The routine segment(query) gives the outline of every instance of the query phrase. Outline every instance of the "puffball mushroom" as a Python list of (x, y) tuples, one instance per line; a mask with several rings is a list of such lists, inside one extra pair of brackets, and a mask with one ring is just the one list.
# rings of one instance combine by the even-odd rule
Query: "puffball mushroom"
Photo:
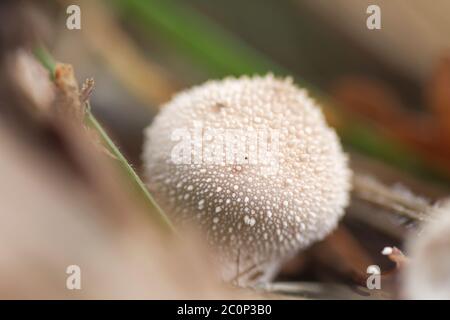
[(408, 249), (410, 256), (410, 261), (405, 271), (403, 279), (403, 293), (405, 298), (414, 299), (450, 299), (450, 200), (447, 200), (441, 204), (431, 209), (430, 214), (434, 219), (426, 224), (418, 237), (416, 236), (410, 238), (408, 242)]
[[(219, 81), (209, 81), (204, 84), (179, 93), (165, 105), (145, 132), (146, 138), (143, 156), (148, 187), (164, 211), (169, 214), (178, 226), (189, 224), (199, 226), (219, 257), (223, 279), (227, 281), (237, 280), (242, 284), (250, 284), (256, 281), (269, 281), (282, 263), (298, 251), (323, 238), (335, 228), (348, 202), (351, 176), (346, 157), (334, 130), (327, 125), (320, 109), (304, 89), (299, 89), (290, 78), (280, 79), (270, 75), (264, 76), (229, 78)], [(182, 141), (190, 150), (174, 160)], [(229, 140), (231, 135), (238, 146), (234, 150)], [(267, 157), (259, 157), (262, 149), (272, 151), (264, 153)]]

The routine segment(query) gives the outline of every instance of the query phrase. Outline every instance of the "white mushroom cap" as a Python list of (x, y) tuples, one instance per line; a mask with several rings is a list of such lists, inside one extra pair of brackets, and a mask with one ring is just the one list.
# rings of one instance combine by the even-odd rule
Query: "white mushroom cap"
[(450, 299), (450, 199), (443, 203), (433, 208), (430, 213), (434, 219), (426, 225), (424, 227), (419, 237), (415, 236), (409, 239), (408, 246), (410, 257), (410, 262), (406, 268), (403, 280), (403, 293), (407, 299)]
[[(238, 278), (248, 283), (255, 279), (263, 281), (270, 279), (281, 263), (297, 251), (325, 237), (334, 229), (348, 202), (351, 174), (347, 164), (347, 158), (333, 129), (328, 127), (318, 106), (308, 95), (306, 91), (295, 86), (290, 78), (280, 79), (268, 75), (263, 77), (227, 78), (221, 81), (209, 81), (204, 84), (179, 93), (165, 106), (146, 130), (146, 139), (143, 156), (148, 185), (156, 200), (178, 225), (190, 223), (200, 226), (220, 257), (223, 279), (230, 280)], [(174, 147), (180, 142), (171, 140), (174, 129), (187, 128), (192, 134), (200, 124), (205, 132), (208, 128), (224, 129), (240, 129), (244, 132), (260, 132), (269, 131), (278, 133), (278, 149), (269, 165), (261, 163), (231, 163), (211, 164), (204, 160), (190, 164), (176, 164), (171, 157)], [(213, 155), (220, 155), (223, 145), (218, 139), (208, 140), (207, 136), (203, 152), (214, 150)], [(242, 150), (241, 162), (250, 161), (251, 142), (248, 149)], [(192, 159), (199, 154), (193, 147)], [(273, 134), (269, 143), (276, 142)]]

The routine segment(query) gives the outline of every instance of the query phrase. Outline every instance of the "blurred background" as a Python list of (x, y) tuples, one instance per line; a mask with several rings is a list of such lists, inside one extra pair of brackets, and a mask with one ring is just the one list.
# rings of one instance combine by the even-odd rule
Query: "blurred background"
[[(142, 132), (162, 105), (177, 91), (208, 80), (232, 75), (273, 73), (280, 76), (292, 76), (299, 86), (306, 87), (321, 104), (328, 120), (337, 130), (356, 170), (369, 173), (386, 183), (401, 183), (432, 201), (447, 193), (450, 185), (450, 84), (449, 20), (450, 0), (400, 0), (213, 0), (120, 0), (58, 1), (43, 0), (39, 1), (6, 1), (0, 5), (2, 53), (18, 46), (32, 49), (43, 43), (56, 60), (72, 64), (79, 83), (90, 77), (95, 78), (95, 88), (91, 97), (92, 111), (138, 172), (141, 166)], [(356, 201), (348, 211), (355, 212), (344, 223), (344, 229), (334, 237), (342, 246), (313, 248), (306, 264), (304, 255), (287, 267), (280, 279), (321, 279), (347, 281), (348, 269), (352, 272), (374, 259), (382, 266), (392, 267), (392, 263), (377, 254), (384, 245), (401, 244), (405, 234), (396, 221), (389, 220), (383, 224), (360, 216), (361, 208)], [(81, 10), (81, 30), (66, 29), (67, 6), (77, 4)], [(373, 3), (381, 8), (381, 30), (369, 30), (365, 23), (370, 15), (366, 10)], [(344, 260), (343, 267), (330, 273), (330, 268), (335, 268), (335, 252)], [(355, 249), (350, 253), (341, 251), (344, 246)], [(401, 221), (402, 228), (408, 229), (409, 221)], [(364, 227), (368, 224), (373, 228), (369, 231)], [(6, 94), (1, 98), (6, 105)]]
[[(52, 14), (49, 29), (49, 47), (58, 60), (72, 62), (80, 81), (88, 77), (94, 77), (97, 83), (92, 104), (95, 112), (110, 128), (133, 162), (139, 163), (143, 127), (148, 124), (159, 107), (176, 91), (210, 79), (233, 75), (273, 72), (279, 76), (292, 75), (300, 85), (308, 87), (317, 99), (322, 101), (330, 122), (334, 121), (346, 146), (421, 174), (433, 175), (434, 171), (444, 171), (449, 176), (447, 145), (449, 128), (444, 128), (446, 138), (440, 133), (449, 121), (447, 108), (440, 105), (447, 101), (445, 86), (445, 72), (449, 41), (446, 35), (449, 28), (446, 17), (450, 4), (447, 0), (437, 0), (430, 4), (423, 0), (366, 1), (350, 0), (328, 1), (289, 0), (281, 1), (205, 1), (199, 0), (177, 1), (97, 1), (76, 1), (82, 9), (82, 30), (65, 29), (65, 1), (48, 2), (44, 12)], [(369, 30), (366, 25), (369, 14), (365, 12), (371, 3), (380, 6), (382, 26), (380, 30)]]

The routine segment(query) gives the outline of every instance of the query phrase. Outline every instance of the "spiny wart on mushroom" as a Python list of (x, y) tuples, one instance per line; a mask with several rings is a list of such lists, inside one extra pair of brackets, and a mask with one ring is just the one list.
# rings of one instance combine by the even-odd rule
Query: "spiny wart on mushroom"
[[(209, 243), (214, 247), (221, 264), (223, 278), (228, 281), (239, 279), (241, 283), (271, 280), (281, 263), (298, 251), (323, 238), (335, 228), (348, 202), (351, 172), (335, 131), (328, 126), (319, 107), (308, 95), (307, 91), (294, 85), (290, 78), (280, 79), (270, 75), (264, 76), (229, 78), (219, 81), (209, 81), (204, 84), (181, 92), (165, 105), (147, 129), (143, 156), (148, 186), (159, 204), (173, 219), (178, 226), (193, 224), (200, 227)], [(251, 161), (249, 146), (240, 157), (240, 163), (213, 163), (206, 161), (181, 164), (175, 163), (171, 157), (174, 148), (179, 142), (172, 139), (174, 130), (185, 127), (193, 133), (200, 123), (204, 132), (208, 129), (238, 129), (248, 132), (267, 130), (277, 131), (276, 172), (268, 173), (268, 165)], [(226, 153), (222, 141), (209, 139), (206, 148), (215, 155)], [(198, 149), (192, 145), (191, 159), (198, 157)]]

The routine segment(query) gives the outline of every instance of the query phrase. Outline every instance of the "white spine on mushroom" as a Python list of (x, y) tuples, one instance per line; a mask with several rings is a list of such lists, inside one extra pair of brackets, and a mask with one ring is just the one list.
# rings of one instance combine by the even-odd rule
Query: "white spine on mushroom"
[(423, 229), (419, 236), (411, 237), (408, 242), (408, 250), (410, 257), (409, 263), (405, 271), (403, 279), (403, 295), (409, 299), (450, 299), (450, 200), (446, 200), (432, 209), (430, 213), (433, 219)]
[[(239, 279), (240, 283), (269, 280), (282, 262), (296, 252), (325, 237), (335, 228), (348, 202), (351, 174), (347, 164), (347, 158), (333, 129), (327, 126), (320, 108), (308, 95), (306, 91), (295, 86), (290, 78), (280, 79), (268, 75), (264, 77), (227, 78), (221, 81), (212, 81), (177, 94), (161, 111), (147, 129), (143, 156), (148, 186), (158, 202), (179, 226), (189, 223), (200, 226), (209, 242), (215, 249), (221, 262), (223, 279), (228, 280)], [(275, 174), (267, 174), (265, 166), (258, 164), (214, 164), (209, 163), (175, 164), (171, 159), (172, 150), (178, 142), (171, 139), (174, 129), (187, 128), (192, 131), (200, 124), (205, 129), (274, 130), (278, 131), (277, 169)], [(214, 147), (214, 140), (207, 145)], [(193, 147), (192, 156), (197, 151)]]

